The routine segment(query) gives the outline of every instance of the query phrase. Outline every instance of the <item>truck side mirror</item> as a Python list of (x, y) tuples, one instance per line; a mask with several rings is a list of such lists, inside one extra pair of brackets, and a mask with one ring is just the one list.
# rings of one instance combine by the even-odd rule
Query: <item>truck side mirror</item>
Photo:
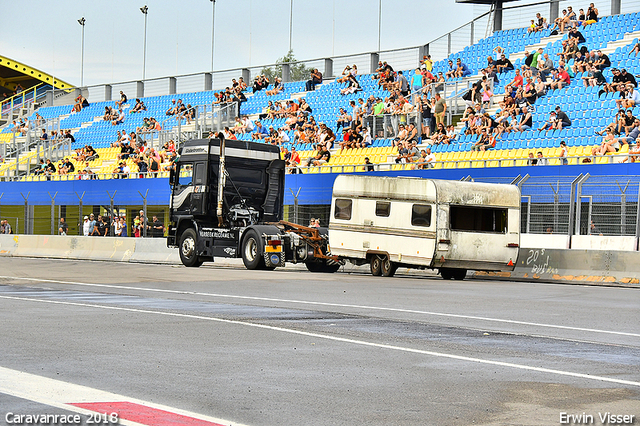
[(176, 177), (175, 166), (173, 167), (171, 167), (169, 175), (169, 183), (172, 185), (174, 185), (176, 180)]

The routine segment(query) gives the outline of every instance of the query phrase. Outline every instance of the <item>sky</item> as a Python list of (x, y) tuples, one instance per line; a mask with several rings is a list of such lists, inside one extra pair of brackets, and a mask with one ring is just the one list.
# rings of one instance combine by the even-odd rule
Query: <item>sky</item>
[[(85, 17), (84, 85), (94, 85), (139, 80), (143, 76), (145, 20), (140, 8), (147, 4), (146, 79), (211, 71), (212, 5), (211, 0), (112, 0), (108, 2), (91, 0), (0, 0), (4, 17), (23, 17), (3, 20), (0, 55), (10, 58), (49, 73), (73, 85), (81, 84), (82, 27), (76, 20)], [(381, 50), (423, 45), (473, 19), (474, 5), (456, 4), (453, 0), (293, 0), (292, 48), (297, 59), (302, 60), (376, 51), (378, 44), (378, 8), (381, 1)], [(214, 69), (219, 70), (272, 64), (289, 50), (289, 24), (291, 0), (217, 0), (215, 4), (215, 28)]]

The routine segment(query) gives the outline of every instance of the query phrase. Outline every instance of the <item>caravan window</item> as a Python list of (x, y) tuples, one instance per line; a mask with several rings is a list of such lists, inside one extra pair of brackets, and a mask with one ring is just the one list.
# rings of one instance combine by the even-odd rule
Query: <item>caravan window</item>
[(390, 202), (376, 201), (376, 213), (375, 211), (376, 216), (383, 217), (389, 217), (390, 215), (390, 210), (391, 204)]
[(350, 220), (352, 215), (352, 199), (336, 199), (335, 204), (335, 208), (334, 217), (335, 219)]
[(412, 208), (411, 225), (416, 226), (428, 227), (431, 226), (431, 217), (432, 205), (413, 204)]
[(450, 206), (450, 226), (452, 230), (461, 231), (479, 232), (506, 233), (507, 227), (507, 208), (495, 208), (468, 206)]

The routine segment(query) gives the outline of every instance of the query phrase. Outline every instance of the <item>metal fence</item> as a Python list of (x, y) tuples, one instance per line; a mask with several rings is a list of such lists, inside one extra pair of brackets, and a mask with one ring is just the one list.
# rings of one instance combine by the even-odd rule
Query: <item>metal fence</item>
[[(640, 176), (592, 176), (582, 174), (576, 177), (553, 177), (545, 176), (517, 178), (515, 182), (520, 187), (522, 196), (521, 211), (521, 232), (526, 233), (574, 235), (583, 235), (632, 236), (640, 237), (639, 208), (638, 200), (640, 193)], [(486, 177), (477, 181), (501, 183)]]

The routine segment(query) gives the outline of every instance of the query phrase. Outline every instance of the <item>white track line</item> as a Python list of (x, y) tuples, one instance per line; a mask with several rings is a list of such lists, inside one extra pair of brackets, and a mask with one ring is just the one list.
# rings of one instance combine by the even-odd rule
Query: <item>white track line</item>
[(634, 337), (640, 337), (640, 334), (634, 333), (568, 326), (494, 318), (426, 311), (397, 308), (368, 306), (364, 305), (344, 304), (335, 303), (272, 298), (249, 296), (231, 295), (211, 293), (185, 291), (127, 286), (76, 282), (58, 280), (34, 278), (3, 276), (0, 276), (0, 279), (9, 279), (39, 282), (66, 284), (89, 287), (121, 289), (150, 292), (176, 294), (196, 295), (210, 297), (249, 300), (309, 305), (360, 309), (369, 310), (417, 314), (435, 316), (492, 322), (558, 329)]
[[(187, 411), (141, 400), (84, 386), (6, 368), (0, 366), (0, 393), (50, 406), (86, 415), (95, 414), (93, 411), (71, 405), (71, 403), (94, 402), (120, 402), (125, 401), (185, 416), (220, 424), (226, 424), (240, 426), (239, 424), (226, 420), (218, 419)], [(119, 419), (119, 424), (135, 426), (142, 424), (124, 419)]]
[(598, 381), (640, 387), (640, 382), (605, 377), (587, 374), (524, 365), (449, 354), (392, 345), (376, 343), (296, 330), (260, 324), (195, 315), (130, 308), (108, 306), (84, 303), (69, 302), (20, 297), (6, 296), (0, 295), (0, 298), (14, 300), (83, 307), (148, 314), (202, 320), (251, 327), (316, 338), (364, 346), (373, 347), (450, 359), (518, 369)]

